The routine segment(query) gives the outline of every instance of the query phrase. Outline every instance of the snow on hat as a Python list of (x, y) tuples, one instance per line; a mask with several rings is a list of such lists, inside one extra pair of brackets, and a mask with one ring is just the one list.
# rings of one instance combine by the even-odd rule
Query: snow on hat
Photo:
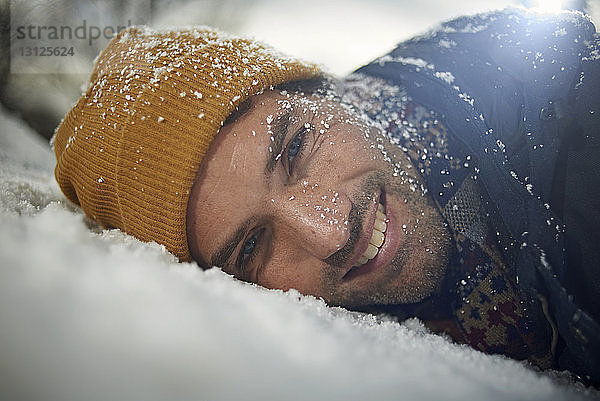
[(62, 121), (54, 136), (54, 149), (57, 161), (55, 177), (66, 197), (80, 206), (88, 216), (106, 228), (118, 228), (144, 241), (156, 241), (183, 261), (191, 260), (186, 237), (186, 209), (191, 188), (198, 168), (212, 140), (235, 107), (247, 98), (275, 85), (294, 80), (312, 78), (321, 74), (317, 67), (283, 55), (255, 41), (232, 36), (204, 27), (175, 30), (157, 31), (144, 27), (131, 27), (115, 37), (97, 59), (87, 90)]

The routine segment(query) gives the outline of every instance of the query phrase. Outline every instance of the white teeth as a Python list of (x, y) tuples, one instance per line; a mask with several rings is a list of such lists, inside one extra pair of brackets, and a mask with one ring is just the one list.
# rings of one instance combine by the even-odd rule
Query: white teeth
[(372, 259), (376, 256), (379, 249), (379, 248), (374, 245), (370, 244), (368, 244), (368, 246), (364, 254), (362, 255), (365, 256), (368, 260)]
[(385, 235), (381, 232), (375, 229), (374, 228), (372, 237), (370, 241), (370, 244), (372, 244), (376, 247), (380, 247), (382, 245), (385, 238)]
[(387, 227), (386, 223), (387, 217), (384, 212), (383, 206), (380, 204), (378, 204), (378, 209), (376, 213), (376, 217), (374, 226), (371, 238), (366, 250), (353, 267), (361, 266), (376, 256), (379, 250), (385, 239), (385, 232)]
[(377, 219), (376, 219), (375, 223), (374, 228), (380, 232), (383, 233), (386, 231), (387, 226), (385, 222), (385, 221)]
[(368, 259), (363, 255), (353, 267), (356, 267), (364, 264), (370, 259)]

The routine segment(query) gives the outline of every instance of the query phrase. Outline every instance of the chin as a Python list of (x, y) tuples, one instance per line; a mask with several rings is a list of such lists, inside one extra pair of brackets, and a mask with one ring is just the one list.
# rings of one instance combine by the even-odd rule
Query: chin
[[(333, 304), (353, 309), (359, 309), (366, 306), (408, 304), (416, 303), (438, 293), (445, 275), (451, 250), (451, 238), (446, 228), (441, 228), (437, 233), (432, 233), (427, 244), (410, 244), (405, 248), (414, 250), (408, 255), (409, 251), (400, 250), (388, 267), (386, 275), (360, 289), (348, 291), (341, 295), (339, 302), (333, 302)], [(421, 251), (414, 252), (417, 248)]]

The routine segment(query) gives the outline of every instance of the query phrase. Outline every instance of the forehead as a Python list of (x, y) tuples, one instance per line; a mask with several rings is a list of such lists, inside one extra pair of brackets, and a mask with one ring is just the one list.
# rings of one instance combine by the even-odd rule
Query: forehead
[[(236, 176), (244, 172), (250, 173), (246, 167), (255, 167), (257, 162), (265, 162), (272, 139), (272, 128), (275, 120), (291, 108), (291, 101), (276, 91), (269, 91), (249, 99), (250, 103), (247, 110), (239, 114), (236, 119), (222, 128), (211, 144), (200, 166), (196, 182), (193, 190), (197, 192), (206, 192), (215, 179), (221, 178), (225, 175), (232, 175)], [(262, 170), (256, 172), (262, 174)]]
[[(278, 118), (285, 114), (290, 112), (292, 123), (297, 122), (307, 115), (320, 117), (326, 120), (334, 120), (334, 117), (341, 115), (332, 102), (317, 96), (311, 96), (275, 90), (270, 90), (251, 98), (247, 109), (239, 114), (236, 119), (222, 128), (211, 144), (199, 168), (192, 193), (212, 193), (209, 189), (215, 178), (220, 178), (224, 175), (235, 175), (248, 172), (247, 167), (257, 167), (256, 162), (264, 163), (274, 150), (273, 143), (273, 128)], [(262, 170), (254, 173), (262, 174)]]
[(272, 155), (272, 124), (289, 109), (294, 101), (298, 101), (299, 96), (283, 94), (278, 91), (269, 91), (252, 98), (248, 109), (235, 120), (222, 128), (211, 145), (200, 166), (188, 203), (187, 223), (190, 249), (193, 255), (205, 258), (226, 240), (225, 236), (233, 229), (232, 223), (240, 223), (256, 212), (256, 206), (260, 205), (267, 188), (265, 177), (266, 162)]

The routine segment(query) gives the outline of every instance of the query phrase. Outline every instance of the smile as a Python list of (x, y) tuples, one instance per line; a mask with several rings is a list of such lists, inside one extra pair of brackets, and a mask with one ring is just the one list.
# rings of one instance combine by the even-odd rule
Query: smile
[(368, 274), (387, 265), (395, 255), (399, 240), (398, 235), (395, 235), (391, 228), (395, 218), (387, 208), (386, 195), (382, 193), (377, 204), (377, 208), (371, 221), (372, 226), (368, 223), (364, 234), (359, 242), (358, 247), (363, 250), (361, 255), (352, 261), (352, 265), (343, 277), (346, 280), (351, 280), (359, 276)]
[(387, 216), (385, 215), (383, 205), (379, 202), (374, 225), (370, 240), (366, 250), (352, 267), (360, 267), (376, 257), (381, 247), (385, 240), (385, 236)]

